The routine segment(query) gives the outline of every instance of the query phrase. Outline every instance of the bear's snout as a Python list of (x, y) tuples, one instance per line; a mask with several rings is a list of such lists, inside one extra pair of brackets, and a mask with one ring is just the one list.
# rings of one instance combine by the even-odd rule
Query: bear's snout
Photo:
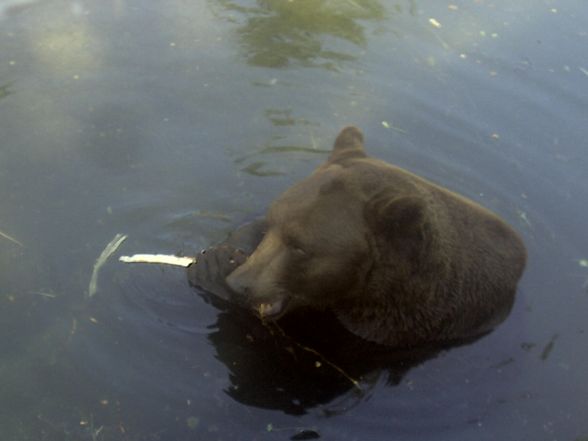
[(284, 292), (278, 289), (270, 291), (265, 290), (258, 285), (260, 275), (252, 278), (251, 269), (244, 265), (238, 268), (226, 278), (226, 283), (236, 296), (237, 303), (239, 303), (243, 306), (251, 308), (260, 318), (274, 320), (282, 316), (285, 312), (289, 303), (289, 296)]

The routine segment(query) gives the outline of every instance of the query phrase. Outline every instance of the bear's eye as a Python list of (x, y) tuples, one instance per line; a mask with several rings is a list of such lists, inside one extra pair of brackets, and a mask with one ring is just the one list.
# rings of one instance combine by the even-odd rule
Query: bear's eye
[(307, 254), (306, 250), (301, 247), (297, 246), (299, 247), (294, 247), (293, 250), (295, 253), (301, 256), (307, 256)]
[(287, 246), (296, 254), (300, 256), (307, 256), (308, 252), (307, 251), (297, 239), (291, 237), (287, 237), (285, 241)]

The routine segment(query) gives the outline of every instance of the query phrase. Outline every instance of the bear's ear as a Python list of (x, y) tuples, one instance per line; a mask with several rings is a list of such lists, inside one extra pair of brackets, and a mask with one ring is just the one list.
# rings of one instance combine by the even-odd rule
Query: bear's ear
[(352, 157), (365, 157), (366, 155), (363, 144), (363, 134), (357, 127), (349, 126), (343, 129), (336, 138), (331, 155), (330, 154), (329, 161), (331, 162)]
[(427, 207), (424, 199), (417, 196), (403, 196), (395, 198), (390, 198), (386, 191), (373, 197), (368, 203), (365, 214), (367, 222), (378, 234), (382, 234), (389, 240), (413, 241), (415, 245), (420, 243), (424, 240), (428, 230)]

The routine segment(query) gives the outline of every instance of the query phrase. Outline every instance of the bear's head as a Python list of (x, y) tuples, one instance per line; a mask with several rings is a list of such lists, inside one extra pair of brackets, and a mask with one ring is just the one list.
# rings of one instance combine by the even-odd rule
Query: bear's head
[(372, 176), (366, 176), (370, 169), (360, 166), (365, 159), (371, 164), (375, 160), (367, 158), (363, 146), (363, 138), (360, 130), (354, 127), (346, 127), (338, 136), (329, 159), (307, 178), (287, 190), (272, 203), (266, 216), (267, 230), (259, 245), (243, 264), (233, 271), (226, 279), (238, 302), (255, 310), (262, 318), (276, 319), (294, 308), (308, 306), (319, 309), (328, 309), (351, 299), (358, 298), (369, 285), (374, 263), (379, 260), (383, 234), (378, 231), (386, 225), (385, 229), (394, 229), (393, 236), (401, 230), (401, 243), (395, 244), (400, 253), (407, 253), (400, 260), (396, 275), (400, 278), (409, 270), (405, 262), (409, 261), (421, 232), (423, 205), (415, 198), (407, 197), (396, 199), (379, 197), (377, 173)]

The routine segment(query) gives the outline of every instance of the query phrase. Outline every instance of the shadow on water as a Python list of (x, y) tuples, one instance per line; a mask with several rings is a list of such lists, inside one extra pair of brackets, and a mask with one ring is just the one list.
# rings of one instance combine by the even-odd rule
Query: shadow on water
[(342, 327), (332, 314), (308, 310), (295, 312), (283, 318), (277, 323), (264, 323), (249, 312), (225, 307), (218, 317), (214, 332), (208, 335), (216, 350), (217, 358), (225, 364), (229, 371), (230, 386), (225, 392), (240, 403), (261, 408), (279, 410), (291, 415), (302, 415), (313, 409), (318, 409), (320, 414), (327, 416), (342, 414), (369, 398), (376, 385), (383, 382), (389, 386), (397, 386), (409, 370), (438, 355), (444, 348), (437, 347), (401, 350), (396, 350), (367, 342), (355, 336)]
[[(249, 65), (270, 68), (283, 68), (295, 65), (307, 67), (319, 67), (329, 69), (336, 69), (343, 63), (357, 59), (356, 51), (367, 46), (366, 28), (361, 24), (361, 20), (381, 21), (386, 18), (387, 10), (378, 0), (300, 0), (294, 1), (272, 0), (258, 0), (254, 2), (223, 0), (215, 0), (223, 10), (222, 15), (239, 24), (237, 32), (241, 50)], [(407, 9), (399, 4), (392, 10), (397, 13)], [(413, 9), (413, 2), (409, 2), (409, 10)]]

